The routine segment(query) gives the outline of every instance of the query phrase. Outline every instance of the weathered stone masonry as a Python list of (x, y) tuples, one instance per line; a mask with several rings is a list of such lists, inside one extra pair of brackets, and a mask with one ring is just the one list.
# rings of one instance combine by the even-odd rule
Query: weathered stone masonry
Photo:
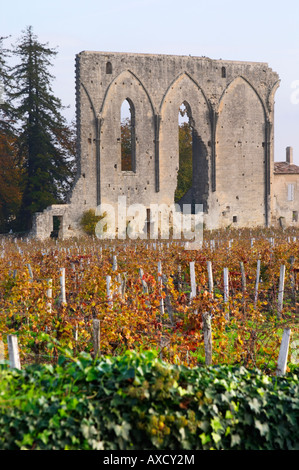
[[(232, 226), (268, 226), (275, 223), (276, 217), (273, 206), (274, 159), (273, 145), (274, 137), (274, 94), (279, 85), (279, 76), (265, 63), (241, 62), (217, 60), (201, 57), (99, 52), (84, 52), (78, 54), (76, 58), (76, 89), (79, 172), (67, 205), (53, 206), (36, 216), (34, 231), (38, 238), (48, 237), (52, 229), (51, 218), (59, 215), (62, 221), (61, 236), (66, 237), (80, 234), (79, 222), (84, 211), (96, 207), (101, 203), (110, 203), (116, 207), (119, 195), (127, 196), (127, 204), (140, 203), (147, 207), (155, 203), (173, 204), (179, 165), (178, 136), (178, 111), (183, 102), (188, 108), (193, 130), (193, 185), (181, 202), (203, 204), (205, 226), (209, 229)], [(122, 102), (127, 99), (134, 110), (134, 132), (135, 162), (133, 171), (121, 171), (120, 124), (120, 113)]]

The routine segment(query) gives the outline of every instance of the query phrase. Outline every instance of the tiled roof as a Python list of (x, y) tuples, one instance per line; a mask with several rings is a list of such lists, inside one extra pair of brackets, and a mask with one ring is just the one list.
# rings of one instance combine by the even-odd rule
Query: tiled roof
[(290, 164), (287, 162), (274, 162), (274, 173), (277, 174), (299, 174), (299, 166), (298, 166), (294, 164)]

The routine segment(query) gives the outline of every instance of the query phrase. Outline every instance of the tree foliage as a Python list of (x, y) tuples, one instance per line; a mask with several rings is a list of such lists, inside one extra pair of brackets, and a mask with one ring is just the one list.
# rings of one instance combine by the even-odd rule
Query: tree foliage
[(101, 218), (101, 217), (96, 215), (94, 209), (88, 209), (90, 210), (84, 212), (80, 221), (80, 225), (81, 227), (87, 235), (94, 236), (95, 234), (95, 229), (96, 225)]
[(10, 56), (10, 51), (4, 46), (4, 42), (9, 38), (5, 37), (0, 37), (0, 83), (1, 87), (0, 104), (0, 130), (2, 134), (6, 132), (13, 132), (13, 122), (11, 118), (11, 114), (12, 108), (9, 100), (5, 99), (5, 95), (11, 90), (12, 82), (12, 78), (10, 68), (7, 63)]
[[(179, 168), (177, 178), (177, 187), (175, 193), (175, 202), (178, 202), (192, 186), (192, 128), (189, 123), (184, 122), (179, 127)], [(121, 122), (121, 167), (123, 171), (132, 171), (132, 139), (131, 122), (128, 117)]]
[(179, 201), (187, 192), (192, 186), (192, 129), (189, 123), (183, 122), (179, 127), (179, 168), (177, 178), (177, 187), (175, 193), (175, 202), (179, 202)]
[(19, 213), (22, 197), (22, 171), (18, 163), (18, 159), (16, 153), (16, 146), (15, 137), (1, 132), (0, 135), (0, 231), (6, 231), (15, 224), (17, 214)]
[(94, 359), (85, 353), (74, 359), (68, 350), (62, 351), (58, 365), (54, 367), (49, 365), (30, 367), (20, 371), (0, 370), (0, 443), (3, 450), (185, 450), (298, 450), (299, 434), (298, 424), (299, 402), (298, 376), (294, 374), (278, 379), (269, 377), (259, 371), (248, 370), (242, 367), (220, 366), (207, 368), (197, 367), (191, 369), (184, 366), (166, 364), (158, 358), (157, 352), (151, 351), (139, 353), (130, 350), (118, 357), (105, 357)]
[(6, 231), (15, 224), (15, 221), (20, 208), (22, 193), (22, 172), (20, 162), (20, 158), (18, 158), (16, 140), (16, 132), (14, 128), (14, 121), (12, 117), (12, 108), (10, 102), (5, 98), (6, 94), (10, 91), (12, 78), (7, 62), (9, 56), (9, 52), (4, 46), (4, 42), (6, 38), (2, 37), (0, 40), (0, 83), (1, 87), (0, 106), (0, 231)]
[[(28, 230), (31, 225), (32, 215), (54, 203), (64, 202), (73, 180), (74, 171), (75, 137), (74, 129), (68, 125), (62, 114), (63, 108), (61, 102), (53, 93), (51, 86), (54, 76), (48, 71), (52, 64), (52, 59), (56, 56), (57, 52), (46, 44), (41, 44), (30, 26), (23, 32), (11, 54), (18, 59), (18, 63), (11, 68), (10, 73), (6, 80), (9, 84), (6, 91), (10, 105), (5, 104), (5, 111), (10, 118), (10, 133), (13, 127), (13, 138), (6, 133), (7, 141), (5, 147), (9, 147), (12, 141), (14, 142), (15, 158), (14, 162), (18, 164), (22, 181), (22, 201), (18, 219), (18, 230)], [(5, 129), (9, 128), (7, 123)]]
[(126, 118), (122, 121), (121, 126), (121, 170), (124, 171), (132, 171), (132, 135), (131, 122), (130, 118)]

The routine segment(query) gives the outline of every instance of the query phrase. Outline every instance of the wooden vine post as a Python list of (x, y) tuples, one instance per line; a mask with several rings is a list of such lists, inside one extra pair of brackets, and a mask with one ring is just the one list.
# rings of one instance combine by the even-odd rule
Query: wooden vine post
[(224, 268), (223, 271), (224, 290), (224, 304), (225, 316), (226, 320), (229, 320), (229, 275), (228, 268)]
[(95, 358), (99, 356), (100, 356), (100, 320), (96, 319), (93, 319), (93, 340), (94, 356)]
[(160, 260), (158, 263), (158, 280), (160, 293), (161, 297), (160, 302), (160, 310), (162, 316), (164, 313), (164, 302), (162, 294), (163, 293), (162, 290), (162, 264)]
[(283, 332), (279, 355), (277, 365), (276, 375), (278, 376), (282, 376), (285, 374), (287, 365), (287, 359), (288, 355), (291, 330), (290, 328), (285, 328)]
[(258, 258), (257, 265), (256, 277), (255, 290), (255, 291), (254, 303), (255, 307), (258, 299), (258, 293), (260, 277), (260, 272), (261, 260), (259, 259)]
[[(280, 376), (284, 375), (286, 371), (287, 361), (291, 331), (291, 328), (285, 328), (283, 332), (279, 355), (278, 359), (276, 375)], [(279, 319), (281, 319), (283, 306), (284, 291), (285, 275), (285, 265), (281, 265), (280, 270), (279, 288), (278, 297), (278, 302), (277, 315)]]
[(32, 269), (30, 264), (27, 264), (28, 269), (31, 282), (32, 280), (33, 282), (33, 276)]
[(123, 277), (119, 272), (117, 275), (117, 281), (118, 287), (117, 292), (118, 290), (118, 294), (123, 300), (125, 296), (126, 280), (126, 275), (124, 272)]
[[(212, 317), (211, 312), (203, 312), (202, 316), (203, 326), (204, 341), (205, 355), (205, 365), (212, 365), (212, 334), (211, 319)], [(213, 289), (214, 291), (213, 283), (212, 264), (209, 260), (207, 263), (208, 275), (209, 294), (213, 297)]]
[(202, 316), (203, 324), (204, 343), (205, 351), (205, 364), (207, 365), (211, 365), (212, 363), (212, 333), (211, 320), (211, 316), (209, 312), (203, 312)]
[(66, 298), (65, 281), (65, 268), (60, 268), (60, 305), (65, 305), (66, 303)]
[(296, 289), (295, 274), (294, 270), (295, 258), (294, 256), (291, 256), (290, 263), (291, 266), (290, 271), (291, 285), (291, 289), (292, 301), (295, 306), (296, 304)]
[(123, 276), (121, 282), (121, 287), (122, 297), (125, 298), (126, 289), (127, 273), (125, 272), (124, 271)]
[(117, 271), (117, 256), (115, 255), (113, 255), (113, 258), (112, 271)]
[(160, 358), (162, 358), (162, 351), (164, 346), (163, 333), (163, 323), (164, 307), (163, 290), (162, 271), (162, 264), (160, 260), (158, 263), (158, 281), (160, 300), (160, 318), (161, 328), (160, 347)]
[(108, 275), (106, 277), (106, 289), (107, 295), (108, 305), (111, 309), (113, 306), (112, 296), (111, 287), (111, 277), (112, 276)]
[(195, 262), (190, 262), (190, 278), (191, 288), (190, 297), (190, 301), (192, 301), (192, 299), (196, 297), (196, 287), (195, 270)]
[(8, 335), (7, 338), (9, 357), (10, 368), (22, 369), (21, 368), (18, 346), (18, 341), (17, 336), (13, 335)]
[(182, 289), (182, 280), (181, 269), (181, 265), (179, 265), (178, 268), (178, 291), (180, 292)]
[(47, 296), (48, 300), (47, 305), (47, 310), (50, 315), (52, 311), (52, 279), (48, 279), (47, 282)]
[(277, 315), (280, 320), (281, 318), (281, 317), (283, 306), (284, 291), (285, 275), (285, 265), (281, 265), (280, 270), (279, 290), (278, 295), (278, 304)]
[(146, 282), (143, 278), (144, 273), (143, 272), (142, 268), (139, 268), (139, 275), (141, 280), (143, 291), (143, 293), (148, 294), (148, 287)]
[(76, 321), (74, 328), (74, 339), (76, 343), (78, 340), (78, 324)]
[(214, 287), (213, 284), (213, 280), (212, 265), (211, 261), (207, 261), (208, 279), (209, 293), (213, 296)]
[(245, 271), (244, 264), (241, 260), (240, 264), (241, 276), (242, 286), (243, 296), (243, 298), (246, 291), (246, 276)]

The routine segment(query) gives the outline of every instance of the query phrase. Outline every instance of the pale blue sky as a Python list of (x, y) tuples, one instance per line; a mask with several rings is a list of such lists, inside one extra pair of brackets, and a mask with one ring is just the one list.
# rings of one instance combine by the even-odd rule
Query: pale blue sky
[(83, 50), (176, 54), (181, 55), (207, 56), (213, 59), (255, 61), (267, 62), (280, 76), (281, 84), (276, 94), (275, 115), (275, 160), (285, 160), (285, 147), (290, 146), (294, 147), (294, 160), (299, 166), (299, 0), (253, 0), (246, 2), (234, 0), (188, 0), (104, 0), (42, 0), (2, 0), (0, 10), (0, 36), (12, 35), (6, 44), (13, 44), (29, 24), (42, 43), (49, 43), (50, 47), (59, 47), (52, 72), (55, 76), (54, 91), (64, 104), (71, 107), (64, 113), (69, 121), (75, 116), (75, 54)]

